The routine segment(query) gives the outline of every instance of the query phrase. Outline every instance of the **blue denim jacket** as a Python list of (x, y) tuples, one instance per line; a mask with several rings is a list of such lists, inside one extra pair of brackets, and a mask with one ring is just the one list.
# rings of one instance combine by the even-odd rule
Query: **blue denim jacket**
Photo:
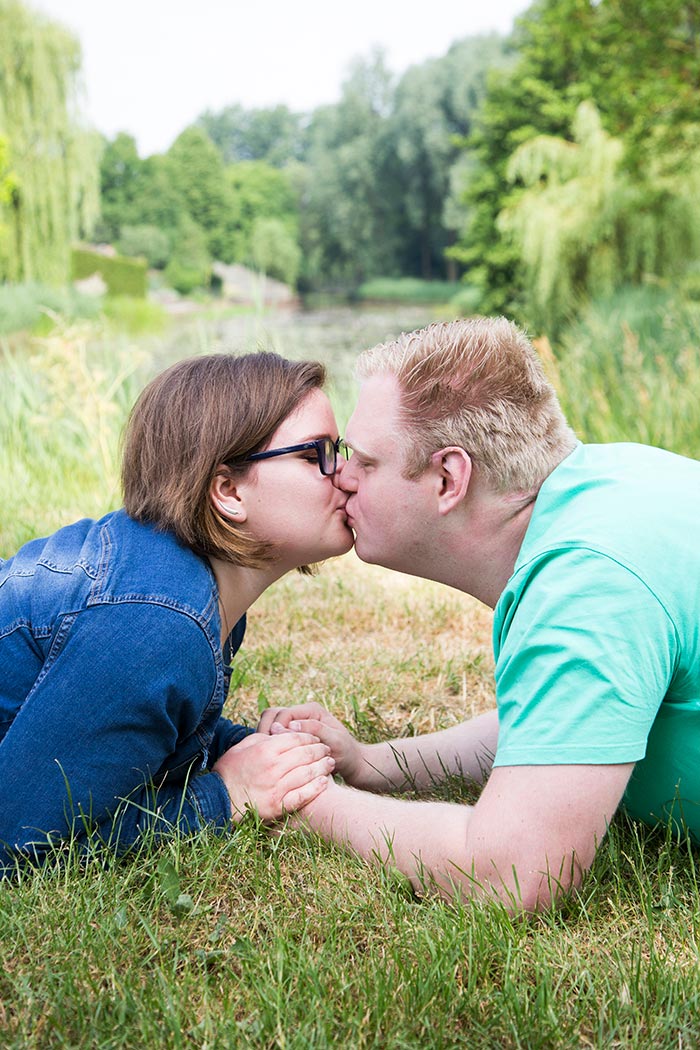
[[(0, 567), (0, 872), (13, 867), (17, 856), (41, 860), (49, 844), (73, 834), (83, 841), (95, 830), (116, 849), (128, 849), (148, 827), (158, 834), (227, 826), (231, 804), (222, 778), (209, 770), (219, 756), (251, 731), (220, 716), (231, 676), (221, 651), (217, 585), (208, 562), (180, 544), (171, 534), (140, 524), (119, 510), (98, 521), (84, 520), (27, 544)], [(230, 658), (240, 645), (245, 631), (245, 616), (232, 631), (225, 656)]]

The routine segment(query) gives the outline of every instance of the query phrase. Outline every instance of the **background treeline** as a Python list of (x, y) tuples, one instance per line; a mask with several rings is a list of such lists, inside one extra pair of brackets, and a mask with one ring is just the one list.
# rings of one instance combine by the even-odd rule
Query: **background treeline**
[(110, 242), (127, 256), (143, 256), (176, 290), (186, 293), (209, 284), (212, 261), (244, 263), (307, 292), (327, 290), (351, 294), (373, 288), (381, 298), (383, 277), (463, 282), (456, 304), (462, 311), (503, 312), (552, 336), (592, 299), (608, 297), (624, 286), (665, 282), (689, 297), (700, 295), (700, 0), (535, 0), (507, 40), (494, 35), (460, 40), (442, 57), (411, 67), (399, 78), (389, 73), (380, 52), (355, 62), (337, 103), (299, 114), (283, 106), (248, 111), (237, 105), (204, 114), (161, 155), (140, 158), (133, 138), (125, 132), (106, 142), (83, 128), (76, 100), (80, 47), (70, 34), (16, 0), (0, 0), (0, 276), (5, 281), (60, 281), (68, 278), (68, 247), (81, 237)]

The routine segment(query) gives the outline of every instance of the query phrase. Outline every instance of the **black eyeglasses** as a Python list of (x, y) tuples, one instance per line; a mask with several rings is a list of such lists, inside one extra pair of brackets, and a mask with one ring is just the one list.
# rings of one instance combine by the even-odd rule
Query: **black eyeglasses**
[(336, 472), (338, 454), (347, 459), (349, 455), (349, 451), (342, 438), (338, 437), (335, 441), (330, 436), (276, 449), (272, 449), (252, 454), (246, 457), (242, 462), (257, 461), (305, 450), (315, 449), (320, 472), (324, 476), (332, 476)]

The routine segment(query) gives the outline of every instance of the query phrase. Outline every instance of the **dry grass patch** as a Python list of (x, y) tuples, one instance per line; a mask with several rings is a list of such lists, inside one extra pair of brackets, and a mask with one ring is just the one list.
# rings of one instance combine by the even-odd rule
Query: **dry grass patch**
[(491, 646), (492, 613), (474, 599), (436, 583), (365, 565), (352, 553), (323, 566), (318, 576), (312, 579), (291, 575), (265, 593), (249, 614), (246, 640), (236, 660), (227, 714), (254, 722), (263, 706), (281, 706), (314, 700), (324, 704), (365, 740), (432, 731), (450, 726), (494, 706), (493, 665)]

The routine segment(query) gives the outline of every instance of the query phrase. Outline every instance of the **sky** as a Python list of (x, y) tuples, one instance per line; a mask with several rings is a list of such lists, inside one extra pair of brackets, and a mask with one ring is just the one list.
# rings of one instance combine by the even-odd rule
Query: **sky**
[(383, 48), (389, 70), (399, 75), (412, 65), (443, 55), (454, 41), (492, 30), (507, 35), (515, 17), (530, 6), (529, 0), (420, 0), (412, 12), (409, 0), (147, 0), (26, 0), (28, 5), (63, 23), (79, 37), (83, 53), (83, 110), (89, 122), (110, 138), (121, 130), (133, 134), (142, 157), (167, 150), (177, 135), (206, 109), (217, 111), (235, 103), (249, 109), (285, 104), (292, 110), (304, 112), (337, 101), (352, 60), (369, 56), (375, 47)]

